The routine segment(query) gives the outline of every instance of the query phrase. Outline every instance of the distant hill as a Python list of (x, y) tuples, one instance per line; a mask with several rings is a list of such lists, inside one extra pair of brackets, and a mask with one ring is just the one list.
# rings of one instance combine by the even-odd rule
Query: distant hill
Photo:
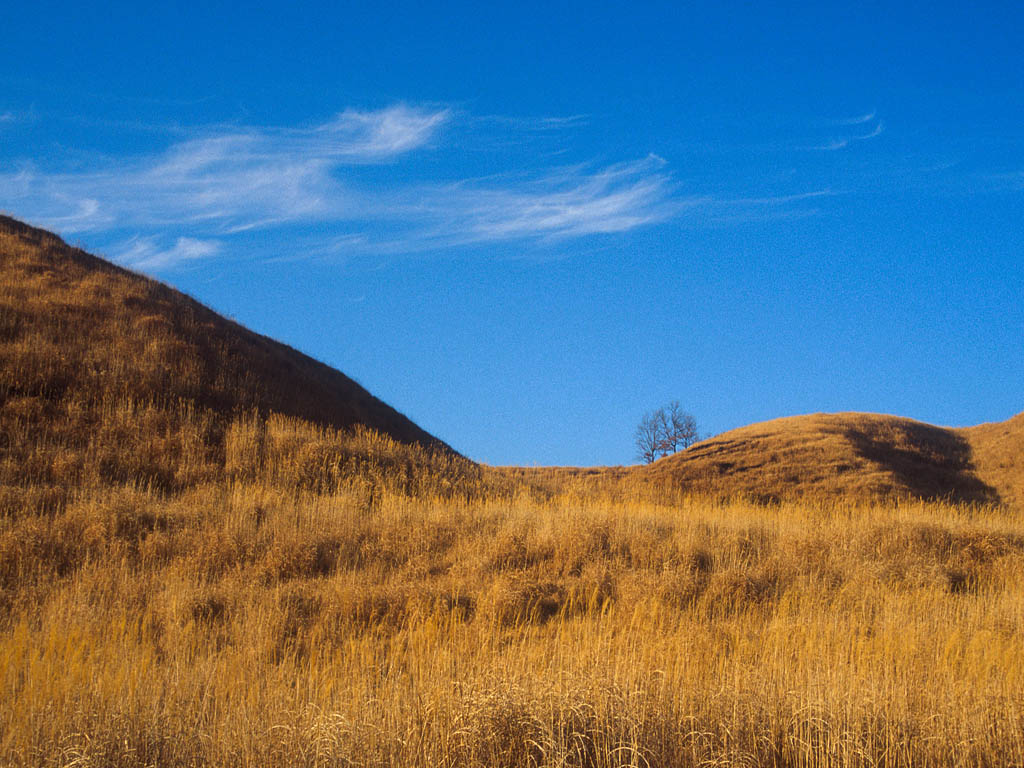
[(1024, 499), (1024, 413), (1005, 423), (962, 429), (944, 428), (894, 416), (860, 413), (798, 415), (755, 424), (713, 437), (635, 471), (642, 476), (701, 493), (725, 496), (743, 496), (767, 501), (800, 497), (843, 497), (852, 499), (902, 497), (972, 502), (1018, 503)]
[(0, 508), (6, 488), (66, 488), (88, 482), (136, 482), (173, 490), (223, 473), (229, 461), (229, 432), (239, 419), (263, 425), (270, 414), (299, 421), (314, 430), (370, 431), (398, 444), (456, 456), (452, 449), (343, 374), (291, 348), (230, 321), (178, 291), (72, 247), (53, 234), (0, 215)]

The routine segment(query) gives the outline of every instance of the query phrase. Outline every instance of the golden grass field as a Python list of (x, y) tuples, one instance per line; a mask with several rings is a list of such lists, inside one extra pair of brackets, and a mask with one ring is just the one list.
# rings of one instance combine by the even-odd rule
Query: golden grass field
[(1024, 524), (1004, 510), (915, 503), (885, 506), (716, 504), (686, 497), (654, 499), (627, 486), (607, 495), (569, 486), (552, 493), (525, 487), (466, 496), (370, 491), (358, 476), (315, 494), (266, 469), (258, 478), (203, 485), (171, 498), (131, 487), (83, 492), (60, 515), (8, 517), (0, 541), (0, 569), (5, 601), (0, 639), (0, 761), (20, 765), (465, 765), (1015, 765), (1024, 759)]
[[(332, 374), (254, 334), (236, 340), (230, 325), (157, 283), (69, 258), (64, 244), (9, 227), (0, 233), (0, 704), (0, 766), (125, 766), (1024, 766), (1024, 518), (1005, 492), (974, 502), (916, 498), (878, 469), (919, 461), (906, 453), (946, 444), (943, 434), (915, 444), (900, 427), (886, 439), (904, 453), (882, 463), (876, 454), (859, 455), (872, 475), (854, 491), (781, 496), (719, 485), (698, 494), (660, 461), (645, 471), (487, 468), (460, 457), (350, 382), (346, 400), (288, 399), (289, 386), (309, 375), (328, 392)], [(928, 461), (996, 489), (1016, 487), (1016, 421), (984, 427), (985, 465), (933, 456)], [(817, 441), (816, 465), (832, 456)], [(872, 430), (854, 418), (844, 429)]]

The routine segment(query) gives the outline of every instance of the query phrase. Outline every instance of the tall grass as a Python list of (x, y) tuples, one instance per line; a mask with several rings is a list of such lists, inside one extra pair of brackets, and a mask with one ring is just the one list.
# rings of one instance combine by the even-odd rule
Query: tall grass
[(0, 541), (0, 571), (4, 597), (0, 652), (0, 761), (22, 765), (672, 765), (1009, 765), (1024, 762), (1024, 524), (998, 509), (912, 504), (884, 506), (718, 504), (690, 498), (613, 500), (568, 482), (557, 494), (508, 491), (462, 495), (367, 486), (357, 473), (327, 490), (309, 488), (303, 474), (251, 478), (239, 469), (234, 478), (171, 497), (133, 486), (83, 492), (61, 513), (8, 517)]
[(484, 469), (452, 453), (340, 374), (223, 320), (180, 294), (74, 251), (52, 236), (0, 220), (0, 766), (590, 766), (827, 765), (1000, 766), (1024, 764), (1024, 520), (1000, 506), (833, 500), (764, 505), (691, 496), (638, 472)]

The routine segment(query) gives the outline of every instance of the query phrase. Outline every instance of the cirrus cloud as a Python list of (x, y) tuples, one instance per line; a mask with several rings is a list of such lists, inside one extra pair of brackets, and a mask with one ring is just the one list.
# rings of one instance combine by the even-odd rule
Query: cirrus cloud
[[(200, 130), (147, 155), (90, 162), (71, 171), (42, 171), (30, 164), (0, 176), (10, 209), (60, 233), (106, 238), (112, 256), (123, 263), (141, 269), (165, 270), (232, 252), (233, 238), (246, 238), (246, 247), (269, 249), (279, 234), (278, 247), (296, 247), (286, 234), (298, 227), (307, 253), (354, 252), (402, 253), (502, 242), (550, 244), (583, 237), (615, 235), (670, 219), (688, 210), (703, 210), (708, 221), (739, 204), (753, 217), (763, 216), (764, 202), (682, 193), (665, 159), (653, 154), (638, 160), (605, 164), (587, 163), (509, 171), (507, 157), (498, 156), (498, 172), (488, 176), (462, 175), (450, 165), (418, 165), (413, 155), (426, 158), (470, 147), (501, 154), (505, 138), (528, 147), (535, 136), (577, 130), (583, 118), (480, 119), (445, 108), (424, 108), (400, 104), (374, 111), (347, 109), (324, 123), (300, 127), (217, 126)], [(770, 198), (784, 205), (799, 204), (800, 194)]]

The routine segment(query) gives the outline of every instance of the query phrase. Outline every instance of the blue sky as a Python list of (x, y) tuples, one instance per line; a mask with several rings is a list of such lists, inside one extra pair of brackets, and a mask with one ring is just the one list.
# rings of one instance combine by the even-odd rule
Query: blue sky
[(5, 44), (0, 51), (0, 209), (58, 232), (71, 242), (164, 280), (239, 321), (337, 367), (472, 458), (497, 464), (613, 464), (633, 461), (632, 431), (644, 412), (677, 398), (708, 434), (787, 414), (847, 410), (888, 412), (952, 426), (1004, 419), (1024, 409), (1024, 13), (1017, 4), (824, 3), (462, 4), (205, 4), (201, 10), (39, 2), (5, 8)]

